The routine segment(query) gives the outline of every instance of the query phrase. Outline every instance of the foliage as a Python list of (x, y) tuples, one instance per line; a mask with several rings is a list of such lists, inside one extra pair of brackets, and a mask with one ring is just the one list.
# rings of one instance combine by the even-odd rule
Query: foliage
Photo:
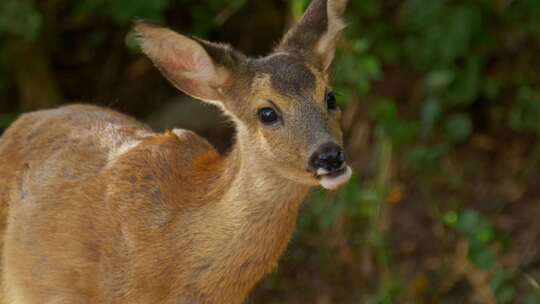
[[(540, 77), (527, 63), (513, 64), (508, 72), (505, 60), (499, 56), (516, 56), (518, 51), (521, 58), (529, 58), (538, 48), (527, 52), (519, 47), (530, 41), (538, 41), (538, 27), (530, 26), (539, 22), (540, 1), (517, 1), (510, 3), (483, 1), (452, 1), (408, 0), (399, 5), (388, 1), (352, 1), (346, 43), (339, 55), (335, 70), (342, 104), (357, 102), (365, 103), (376, 132), (384, 135), (378, 140), (389, 140), (400, 153), (392, 156), (421, 175), (433, 176), (444, 174), (441, 162), (455, 154), (459, 146), (468, 144), (475, 132), (490, 132), (491, 126), (513, 132), (539, 135), (540, 108), (539, 89)], [(448, 211), (445, 222), (461, 234), (468, 244), (468, 260), (481, 272), (490, 274), (492, 292), (498, 303), (511, 303), (515, 301), (517, 279), (514, 273), (497, 265), (511, 238), (508, 234), (496, 233), (489, 218), (469, 209), (458, 212)], [(372, 226), (366, 230), (352, 229), (368, 238), (372, 231), (381, 231), (380, 221), (372, 219), (381, 216), (376, 212), (363, 212), (362, 221), (355, 217), (354, 206), (362, 210), (372, 205), (364, 197), (373, 197), (377, 211), (385, 202), (383, 193), (391, 191), (392, 184), (386, 184), (374, 197), (371, 188), (358, 188), (354, 197), (343, 200), (342, 196), (349, 196), (352, 190), (348, 187), (331, 199), (336, 203), (329, 212), (316, 213), (327, 227), (331, 217), (339, 212), (340, 207), (354, 221)], [(407, 85), (418, 87), (420, 94), (387, 95), (384, 89), (373, 89), (372, 85), (384, 77), (384, 69), (398, 69), (408, 77)], [(497, 108), (498, 115), (484, 114), (489, 116), (488, 126), (480, 126), (477, 116), (478, 107), (487, 114)], [(383, 253), (389, 250), (388, 235), (379, 234), (376, 243), (383, 247), (375, 252)], [(446, 183), (453, 184), (456, 177), (447, 176)], [(365, 239), (360, 246), (374, 244)], [(403, 104), (413, 108), (403, 112)], [(432, 187), (428, 179), (424, 187)], [(438, 210), (445, 205), (435, 205)], [(405, 296), (398, 294), (396, 300)]]
[(509, 249), (508, 236), (503, 234), (498, 234), (486, 218), (484, 218), (478, 213), (474, 211), (466, 209), (458, 213), (454, 212), (448, 212), (445, 217), (445, 222), (454, 229), (464, 234), (467, 244), (467, 256), (470, 262), (477, 268), (482, 271), (488, 271), (495, 270), (491, 279), (490, 284), (493, 294), (498, 303), (513, 303), (515, 294), (514, 278), (512, 273), (503, 269), (496, 265), (497, 255), (497, 246), (501, 249)]
[(36, 8), (32, 0), (5, 0), (0, 3), (0, 37), (8, 35), (12, 35), (29, 40), (35, 40), (39, 36), (42, 25), (42, 15)]
[(165, 9), (168, 7), (170, 0), (155, 0), (151, 1), (139, 0), (118, 0), (114, 1), (100, 0), (87, 0), (85, 1), (80, 1), (75, 9), (75, 14), (83, 15), (86, 14), (99, 14), (109, 18), (118, 25), (126, 25), (131, 23), (134, 18), (141, 18), (156, 21), (162, 21)]
[(0, 114), (0, 129), (4, 129), (8, 127), (14, 120), (16, 116), (16, 115), (11, 113), (3, 114), (4, 113)]

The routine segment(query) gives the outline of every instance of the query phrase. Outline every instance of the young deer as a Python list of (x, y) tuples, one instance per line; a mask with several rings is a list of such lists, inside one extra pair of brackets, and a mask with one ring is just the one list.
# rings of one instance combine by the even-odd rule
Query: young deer
[(314, 0), (301, 20), (284, 38), (273, 54), (252, 60), (226, 46), (181, 35), (169, 29), (137, 21), (135, 27), (142, 49), (174, 86), (192, 96), (218, 106), (234, 121), (237, 131), (236, 142), (230, 153), (221, 157), (208, 142), (191, 132), (180, 130), (156, 134), (139, 122), (113, 111), (92, 106), (76, 105), (22, 115), (6, 132), (0, 142), (0, 195), (3, 242), (2, 278), (4, 303), (242, 303), (258, 280), (274, 269), (294, 230), (298, 210), (310, 187), (317, 185), (333, 190), (349, 179), (352, 170), (345, 164), (341, 146), (340, 113), (328, 84), (328, 70), (334, 55), (336, 42), (343, 25), (340, 17), (345, 9), (346, 0)]

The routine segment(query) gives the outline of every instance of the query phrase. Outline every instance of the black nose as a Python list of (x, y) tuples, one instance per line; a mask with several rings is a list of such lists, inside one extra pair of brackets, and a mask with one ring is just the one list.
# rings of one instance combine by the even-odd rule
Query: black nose
[(311, 169), (315, 171), (321, 168), (331, 172), (341, 169), (343, 165), (345, 160), (345, 156), (343, 151), (341, 147), (334, 143), (327, 143), (320, 146), (317, 151), (314, 152), (309, 161)]

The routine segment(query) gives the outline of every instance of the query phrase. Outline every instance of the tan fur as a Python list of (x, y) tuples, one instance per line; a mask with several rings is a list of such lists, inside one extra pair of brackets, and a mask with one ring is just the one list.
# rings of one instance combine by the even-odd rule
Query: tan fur
[[(341, 144), (340, 111), (328, 111), (324, 99), (329, 84), (326, 69), (305, 58), (286, 51), (256, 60), (249, 59), (227, 47), (185, 37), (166, 29), (139, 23), (136, 28), (144, 49), (156, 65), (175, 86), (189, 94), (220, 106), (236, 125), (236, 143), (229, 153), (221, 155), (205, 140), (190, 131), (176, 129), (160, 134), (129, 117), (107, 109), (85, 105), (74, 105), (22, 115), (0, 138), (0, 227), (2, 260), (1, 267), (2, 290), (0, 304), (75, 303), (154, 303), (232, 304), (242, 303), (256, 283), (276, 266), (293, 232), (299, 208), (310, 187), (319, 183), (312, 172), (306, 169), (309, 157), (318, 146), (330, 141)], [(257, 109), (271, 106), (279, 107), (285, 123), (275, 127), (263, 126), (257, 117)]]
[[(298, 207), (308, 188), (257, 170), (259, 160), (239, 152), (250, 148), (241, 144), (226, 157), (221, 157), (204, 139), (184, 130), (182, 138), (172, 132), (147, 136), (137, 145), (112, 160), (106, 156), (118, 148), (116, 142), (140, 140), (131, 129), (148, 131), (145, 127), (126, 117), (104, 109), (88, 106), (70, 106), (62, 108), (23, 115), (3, 136), (0, 147), (0, 183), (5, 186), (0, 191), (2, 202), (9, 203), (8, 227), (4, 242), (3, 284), (12, 303), (240, 303), (258, 280), (275, 266), (289, 239), (294, 226)], [(111, 123), (118, 131), (103, 142), (103, 132), (109, 133), (104, 122)], [(88, 134), (80, 134), (74, 129), (88, 129)]]

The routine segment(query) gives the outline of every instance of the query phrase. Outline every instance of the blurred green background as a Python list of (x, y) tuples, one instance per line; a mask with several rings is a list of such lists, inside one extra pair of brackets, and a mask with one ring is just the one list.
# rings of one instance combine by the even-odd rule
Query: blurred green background
[[(334, 66), (334, 83), (344, 114), (343, 119), (348, 155), (356, 173), (354, 180), (337, 193), (314, 191), (302, 213), (295, 236), (277, 271), (264, 280), (250, 297), (250, 303), (540, 303), (540, 0), (350, 0), (347, 16), (348, 27)], [(193, 129), (224, 151), (230, 144), (232, 129), (214, 109), (202, 106), (174, 90), (138, 51), (129, 28), (134, 17), (143, 17), (212, 40), (228, 42), (249, 55), (262, 55), (273, 47), (291, 22), (300, 16), (309, 0), (208, 0), (1, 0), (0, 5), (0, 133), (22, 112), (77, 101), (104, 105), (138, 117), (158, 129), (181, 127)]]

